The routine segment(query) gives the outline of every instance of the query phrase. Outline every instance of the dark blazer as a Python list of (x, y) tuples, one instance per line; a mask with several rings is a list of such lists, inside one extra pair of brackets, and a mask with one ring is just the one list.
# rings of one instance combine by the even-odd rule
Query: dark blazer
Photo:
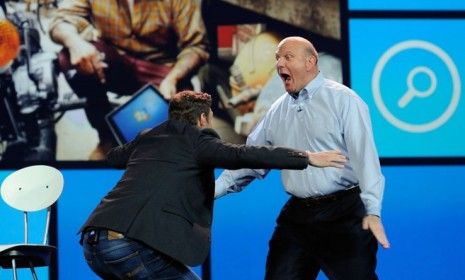
[(81, 228), (83, 230), (88, 227), (101, 227), (120, 232), (132, 239), (138, 240), (155, 249), (168, 255), (189, 266), (199, 265), (204, 261), (210, 251), (210, 236), (214, 195), (214, 167), (229, 169), (252, 168), (303, 169), (309, 164), (305, 152), (277, 147), (259, 147), (229, 144), (221, 141), (215, 131), (211, 129), (201, 130), (194, 126), (171, 120), (164, 123), (137, 137), (130, 143), (112, 149), (106, 158), (113, 167), (126, 168), (122, 177), (113, 189), (106, 195)]

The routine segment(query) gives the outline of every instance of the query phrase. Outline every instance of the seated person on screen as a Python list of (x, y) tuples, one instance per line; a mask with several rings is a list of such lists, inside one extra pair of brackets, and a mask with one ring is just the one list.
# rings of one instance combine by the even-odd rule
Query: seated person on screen
[(157, 86), (167, 100), (179, 89), (188, 88), (190, 75), (203, 63), (207, 60), (209, 55), (206, 51), (206, 31), (201, 15), (199, 0), (152, 1), (146, 0), (135, 1), (131, 0), (116, 1), (108, 0), (91, 1), (83, 0), (64, 0), (50, 26), (50, 37), (56, 42), (64, 46), (59, 56), (60, 67), (74, 92), (79, 96), (87, 99), (86, 115), (90, 123), (98, 132), (100, 143), (90, 156), (90, 160), (102, 160), (113, 143), (113, 137), (103, 118), (112, 109), (105, 92), (110, 91), (120, 94), (132, 94), (148, 82)]

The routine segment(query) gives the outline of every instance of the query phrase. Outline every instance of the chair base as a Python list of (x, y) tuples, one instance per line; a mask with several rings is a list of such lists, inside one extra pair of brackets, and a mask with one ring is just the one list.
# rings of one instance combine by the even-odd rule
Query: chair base
[(16, 259), (16, 268), (30, 268), (31, 266), (35, 267), (48, 266), (50, 263), (52, 254), (54, 254), (56, 250), (56, 247), (48, 245), (26, 244), (14, 244), (10, 245), (6, 245), (0, 246), (0, 266), (3, 268), (12, 268), (12, 259)]

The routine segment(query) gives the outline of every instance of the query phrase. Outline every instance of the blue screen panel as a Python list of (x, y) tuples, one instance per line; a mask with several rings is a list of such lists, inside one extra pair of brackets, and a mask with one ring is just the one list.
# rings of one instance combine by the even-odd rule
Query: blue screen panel
[[(9, 206), (0, 198), (0, 244), (7, 244), (24, 243), (24, 226), (23, 213)], [(46, 211), (30, 212), (28, 219), (29, 233), (28, 238), (30, 243), (42, 243), (43, 241), (44, 227), (46, 219)], [(18, 279), (32, 279), (32, 275), (30, 269), (20, 269), (18, 272)], [(39, 279), (48, 279), (48, 268), (44, 267), (35, 268)], [(0, 268), (0, 279), (13, 279), (13, 272), (10, 270)], [(13, 171), (4, 170), (0, 172), (0, 184)]]
[(89, 268), (84, 259), (82, 248), (79, 243), (80, 235), (77, 234), (78, 230), (103, 197), (114, 185), (118, 180), (122, 173), (120, 170), (63, 170), (65, 185), (61, 196), (58, 202), (58, 235), (59, 257), (59, 279), (99, 279)]
[(238, 194), (230, 194), (215, 201), (212, 241), (212, 279), (264, 279), (264, 271), (268, 246), (268, 241), (274, 229), (274, 223), (282, 206), (288, 197), (283, 191), (280, 182), (280, 172), (271, 171), (265, 180), (256, 180), (242, 192)]
[(465, 184), (465, 166), (426, 166), (422, 167), (384, 167), (383, 172), (386, 178), (386, 186), (384, 199), (383, 220), (392, 248), (388, 250), (380, 249), (378, 271), (381, 279), (465, 279), (465, 269), (463, 265), (463, 253), (465, 249), (465, 239), (462, 235), (465, 231)]
[[(413, 166), (409, 167), (382, 167), (386, 180), (382, 219), (391, 245), (389, 250), (379, 249), (377, 272), (380, 279), (397, 279), (401, 280), (420, 279), (426, 280), (447, 279), (465, 279), (465, 269), (463, 265), (463, 252), (465, 248), (465, 239), (462, 235), (465, 231), (465, 187), (465, 166), (430, 166), (426, 167)], [(288, 197), (282, 189), (278, 171), (272, 171), (263, 181), (255, 181), (241, 193), (228, 195), (216, 201), (215, 207), (212, 255), (212, 279), (230, 280), (237, 279), (251, 280), (264, 278), (265, 265), (268, 243), (275, 225), (275, 219)], [(318, 279), (327, 279), (324, 275), (320, 274)]]
[(376, 143), (381, 157), (446, 157), (465, 156), (463, 121), (465, 117), (465, 105), (463, 95), (463, 83), (465, 75), (465, 40), (457, 40), (457, 36), (465, 31), (465, 20), (395, 19), (351, 19), (349, 23), (350, 63), (351, 86), (369, 106), (371, 115)]
[(465, 1), (461, 0), (444, 0), (440, 1), (434, 0), (411, 0), (407, 1), (403, 0), (388, 0), (390, 1), (382, 0), (348, 0), (349, 10), (399, 10), (403, 11), (410, 10), (433, 11), (441, 10), (448, 11), (461, 10), (465, 10)]
[[(90, 269), (85, 262), (79, 241), (80, 237), (77, 233), (81, 226), (95, 207), (108, 191), (112, 189), (122, 174), (121, 170), (107, 169), (97, 170), (62, 170), (65, 182), (65, 186), (62, 195), (59, 200), (58, 207), (58, 235), (59, 257), (59, 279), (76, 280), (87, 279), (85, 280), (99, 279)], [(198, 275), (202, 275), (200, 266), (193, 269)]]
[[(378, 255), (378, 274), (381, 279), (465, 279), (465, 270), (462, 263), (465, 240), (462, 235), (465, 230), (465, 189), (462, 182), (465, 182), (465, 166), (408, 166), (404, 167), (383, 167), (386, 183), (382, 217), (392, 248), (388, 250), (380, 249)], [(237, 279), (263, 279), (268, 243), (274, 228), (277, 215), (288, 197), (281, 188), (279, 171), (273, 171), (263, 180), (254, 182), (241, 193), (229, 195), (216, 201), (215, 208), (212, 241), (212, 279), (230, 280)], [(101, 198), (119, 178), (122, 172), (114, 170), (64, 170), (65, 186), (58, 204), (59, 279), (98, 279), (87, 266), (82, 255), (82, 250), (78, 243), (79, 237), (76, 232)], [(0, 243), (17, 242), (22, 241), (22, 216), (1, 202), (0, 207), (0, 225), (2, 229), (0, 236)], [(0, 270), (0, 279), (12, 279), (10, 270)], [(47, 270), (39, 269), (39, 279), (47, 279)], [(20, 273), (20, 279), (30, 279), (28, 269)], [(1, 180), (11, 171), (0, 171)], [(196, 273), (200, 276), (200, 268), (195, 268)], [(13, 229), (17, 223), (20, 229)], [(319, 279), (327, 279), (320, 274)]]

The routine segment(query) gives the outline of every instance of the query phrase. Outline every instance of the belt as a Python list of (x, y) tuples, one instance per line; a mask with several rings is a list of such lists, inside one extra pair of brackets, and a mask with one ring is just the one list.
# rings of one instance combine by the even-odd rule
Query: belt
[(97, 244), (100, 238), (105, 238), (105, 236), (107, 240), (114, 240), (121, 239), (125, 237), (124, 234), (115, 231), (102, 228), (91, 228), (93, 227), (86, 229), (83, 233), (83, 237), (86, 233), (87, 237), (87, 243), (90, 244)]
[(335, 192), (327, 195), (317, 196), (313, 197), (301, 198), (294, 196), (293, 197), (294, 200), (306, 206), (312, 206), (324, 204), (331, 202), (337, 201), (343, 198), (352, 194), (358, 194), (360, 193), (360, 189), (358, 185), (354, 185), (346, 189), (338, 191)]
[(121, 239), (125, 237), (123, 234), (112, 230), (107, 230), (107, 239), (110, 240)]

